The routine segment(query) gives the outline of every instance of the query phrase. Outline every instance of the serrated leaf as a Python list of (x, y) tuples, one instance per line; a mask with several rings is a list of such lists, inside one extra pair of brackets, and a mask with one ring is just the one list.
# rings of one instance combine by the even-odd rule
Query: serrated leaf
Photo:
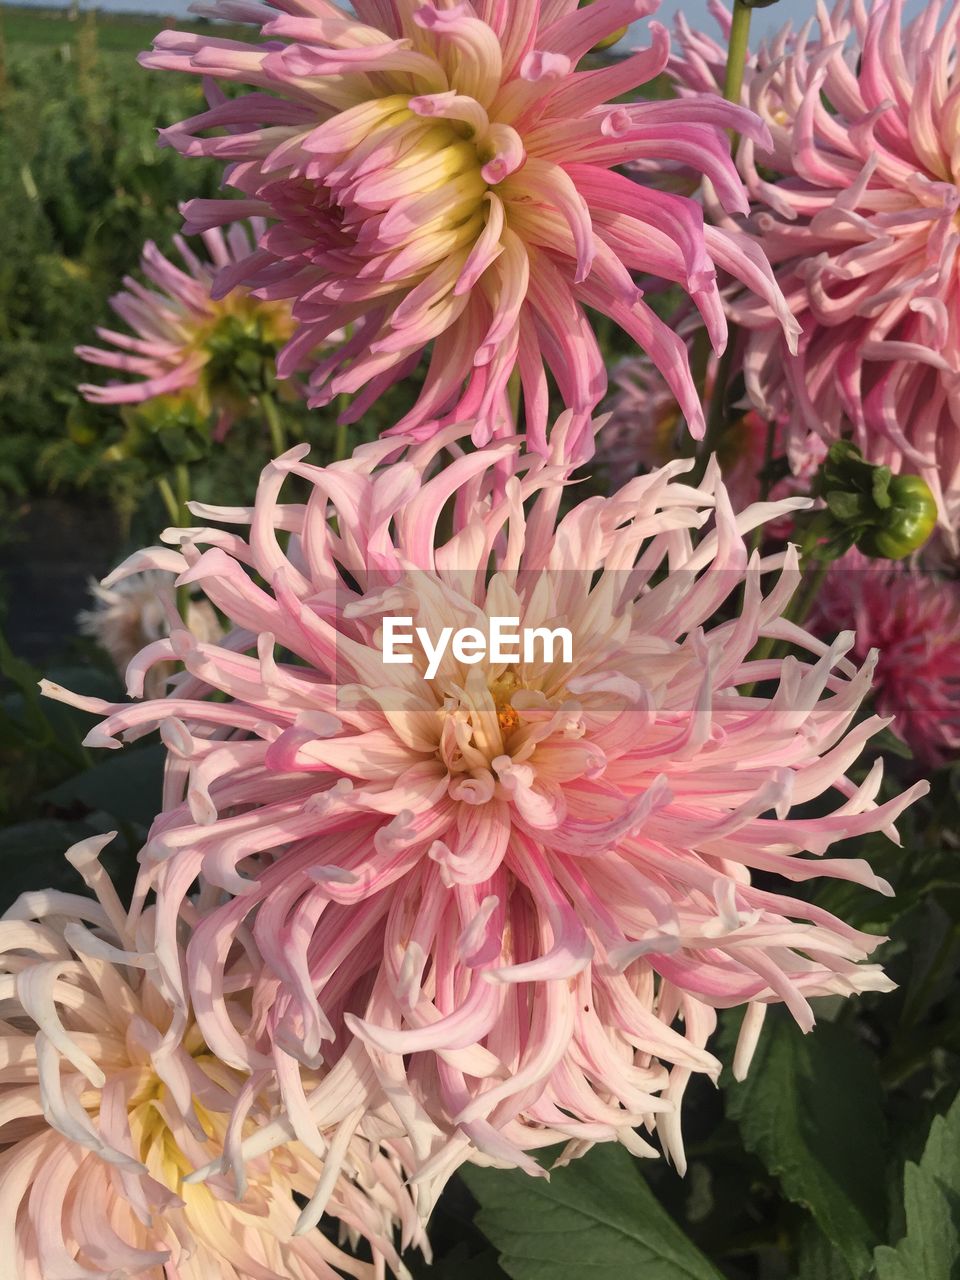
[(621, 1147), (610, 1144), (596, 1147), (586, 1156), (553, 1173), (549, 1182), (518, 1172), (472, 1168), (461, 1172), (481, 1206), (476, 1223), (500, 1252), (500, 1264), (512, 1280), (581, 1280), (589, 1270), (590, 1280), (619, 1280), (638, 1275), (645, 1280), (721, 1280), (720, 1273), (659, 1204), (631, 1156)]
[(821, 1023), (806, 1037), (782, 1009), (770, 1015), (746, 1082), (728, 1084), (728, 1112), (738, 1123), (745, 1143), (779, 1179), (785, 1196), (809, 1209), (824, 1235), (839, 1250), (855, 1277), (862, 1276), (870, 1266), (873, 1247), (883, 1238), (885, 1217), (885, 1126), (882, 1089), (872, 1056), (848, 1031), (831, 1023)]
[(874, 1256), (878, 1280), (956, 1280), (960, 1275), (960, 1094), (945, 1116), (936, 1117), (932, 1125), (920, 1164), (907, 1163), (904, 1173), (904, 1203), (908, 1231), (896, 1247), (880, 1246)]

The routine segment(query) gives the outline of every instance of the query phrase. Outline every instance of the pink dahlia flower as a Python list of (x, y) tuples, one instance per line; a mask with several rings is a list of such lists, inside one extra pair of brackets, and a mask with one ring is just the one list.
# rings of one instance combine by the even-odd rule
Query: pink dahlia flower
[[(609, 402), (610, 418), (602, 433), (599, 454), (616, 484), (639, 470), (662, 466), (684, 451), (684, 425), (675, 400), (649, 361), (642, 357), (625, 359), (614, 371), (615, 391)], [(790, 439), (779, 422), (770, 442), (768, 424), (745, 403), (726, 425), (716, 444), (717, 458), (731, 505), (738, 510), (761, 499), (768, 446), (771, 460), (785, 459), (791, 473), (771, 486), (768, 495), (772, 500), (809, 493), (812, 480), (827, 451), (822, 439), (810, 432), (805, 440)], [(765, 531), (771, 537), (787, 537), (794, 522), (789, 517), (766, 524)], [(716, 361), (709, 361), (706, 380), (708, 395), (715, 381)]]
[(217, 414), (216, 434), (221, 438), (235, 417), (247, 407), (248, 397), (234, 385), (237, 353), (252, 346), (258, 353), (278, 351), (294, 330), (287, 302), (265, 304), (251, 299), (247, 290), (239, 289), (226, 298), (214, 299), (210, 294), (216, 274), (245, 259), (264, 228), (262, 220), (252, 219), (249, 224), (235, 222), (224, 231), (218, 227), (204, 232), (203, 241), (209, 258), (201, 260), (179, 235), (173, 239), (186, 271), (163, 255), (152, 241), (145, 245), (139, 265), (148, 285), (128, 276), (123, 279), (124, 291), (111, 298), (111, 307), (134, 335), (101, 327), (95, 332), (109, 347), (79, 346), (75, 354), (90, 363), (133, 376), (131, 380), (106, 384), (82, 384), (78, 389), (90, 403), (110, 405), (138, 404), (163, 396), (189, 399), (204, 414)]
[(937, 767), (956, 759), (960, 748), (960, 582), (918, 569), (872, 561), (853, 551), (832, 566), (819, 595), (812, 625), (821, 634), (849, 627), (857, 632), (856, 655), (861, 658), (871, 648), (879, 652), (874, 684), (877, 708), (883, 715), (893, 717), (893, 727), (923, 765)]
[[(747, 237), (705, 226), (698, 203), (637, 185), (614, 167), (635, 158), (682, 159), (708, 175), (726, 210), (745, 213), (746, 201), (724, 131), (728, 126), (766, 143), (767, 129), (746, 111), (716, 100), (613, 103), (662, 72), (668, 57), (668, 33), (652, 23), (652, 46), (608, 66), (577, 70), (586, 53), (612, 31), (653, 11), (657, 0), (599, 0), (580, 10), (576, 0), (482, 0), (446, 5), (407, 0), (357, 0), (354, 14), (321, 0), (303, 7), (222, 0), (205, 13), (260, 24), (267, 43), (251, 44), (170, 30), (160, 33), (143, 64), (253, 86), (254, 93), (215, 99), (210, 110), (164, 131), (164, 141), (186, 154), (223, 158), (243, 201), (197, 200), (187, 206), (187, 228), (201, 231), (236, 216), (237, 208), (273, 221), (252, 254), (220, 273), (217, 297), (241, 283), (265, 299), (292, 299), (298, 330), (278, 361), (283, 377), (310, 363), (312, 405), (359, 392), (344, 418), (352, 421), (432, 350), (420, 397), (394, 430), (423, 436), (440, 423), (475, 419), (478, 445), (500, 429), (509, 377), (518, 368), (532, 446), (545, 453), (548, 368), (565, 405), (580, 414), (582, 436), (567, 440), (572, 449), (591, 441), (586, 419), (607, 388), (604, 362), (584, 308), (609, 316), (638, 342), (664, 374), (696, 435), (704, 425), (682, 342), (644, 302), (631, 274), (640, 271), (679, 284), (694, 298), (718, 350), (726, 343), (726, 324), (715, 281), (718, 266), (758, 292), (793, 342), (796, 330), (762, 255)], [(309, 353), (343, 325), (347, 333), (319, 363)]]
[[(165, 807), (143, 852), (140, 894), (157, 893), (157, 958), (172, 999), (194, 999), (202, 1038), (227, 1063), (254, 1071), (276, 1050), (307, 1063), (336, 1060), (356, 1036), (368, 1046), (387, 1094), (417, 1143), (424, 1116), (450, 1138), (447, 1148), (420, 1147), (430, 1171), (473, 1154), (538, 1170), (525, 1151), (568, 1137), (575, 1149), (615, 1138), (650, 1153), (631, 1130), (646, 1123), (682, 1164), (678, 1103), (690, 1073), (720, 1068), (704, 1047), (720, 1007), (749, 1004), (741, 1070), (767, 1003), (783, 1000), (806, 1030), (814, 1024), (810, 997), (886, 988), (879, 966), (859, 964), (879, 942), (788, 891), (791, 883), (827, 876), (888, 890), (863, 861), (825, 856), (834, 842), (881, 829), (894, 837), (893, 820), (926, 785), (878, 805), (881, 761), (856, 785), (845, 773), (883, 719), (853, 720), (873, 678), (874, 655), (858, 671), (847, 659), (852, 633), (824, 645), (781, 617), (799, 578), (794, 549), (766, 560), (748, 555), (743, 537), (766, 518), (807, 504), (799, 498), (733, 513), (715, 465), (698, 489), (683, 484), (681, 460), (558, 515), (570, 466), (520, 452), (516, 439), (462, 454), (463, 426), (419, 444), (382, 440), (327, 468), (311, 466), (298, 446), (265, 468), (253, 508), (192, 508), (227, 527), (169, 531), (170, 547), (136, 554), (126, 567), (179, 570), (181, 583), (199, 585), (236, 628), (220, 643), (200, 643), (184, 628), (149, 646), (127, 671), (132, 696), (153, 664), (178, 658), (186, 668), (165, 700), (114, 706), (46, 685), (47, 693), (105, 717), (86, 742), (107, 748), (159, 726), (171, 751)], [(404, 666), (384, 662), (387, 619), (403, 617), (438, 644), (443, 628), (476, 628), (471, 654), (447, 647), (431, 679), (421, 647)], [(495, 617), (517, 619), (518, 629), (568, 627), (571, 648), (482, 656)], [(196, 924), (182, 975), (177, 920), (196, 877), (230, 896)], [(229, 959), (253, 941), (263, 972), (250, 998), (255, 1017), (238, 1019)], [(759, 635), (791, 639), (808, 658), (749, 660)], [(309, 489), (307, 501), (279, 502), (288, 476)], [(725, 621), (712, 620), (743, 588), (743, 611)], [(554, 428), (555, 458), (562, 457), (569, 413)], [(753, 871), (781, 876), (783, 889), (752, 884)], [(780, 567), (778, 582), (764, 597), (760, 575)], [(793, 809), (817, 798), (821, 816), (798, 816)], [(773, 693), (750, 692), (756, 681), (776, 683)]]
[[(812, 432), (803, 438), (789, 436), (782, 423), (776, 423), (771, 441), (768, 424), (746, 402), (731, 413), (715, 443), (717, 460), (732, 507), (741, 509), (764, 498), (776, 501), (790, 496), (809, 495), (813, 478), (826, 454), (826, 444)], [(673, 458), (686, 453), (684, 424), (675, 400), (647, 359), (641, 357), (624, 360), (614, 372), (616, 390), (609, 403), (610, 417), (602, 435), (598, 456), (606, 464), (612, 485), (622, 484), (622, 477), (665, 464)], [(764, 540), (782, 542), (791, 538), (795, 527), (791, 512), (764, 524)], [(764, 489), (763, 476), (767, 466), (788, 472)], [(712, 357), (707, 367), (706, 386), (709, 395), (715, 382), (716, 362)]]
[[(94, 639), (110, 658), (120, 676), (124, 675), (128, 664), (147, 644), (169, 633), (171, 615), (175, 615), (173, 580), (170, 574), (147, 572), (126, 577), (109, 589), (94, 581), (89, 584), (94, 603), (93, 608), (81, 611), (77, 616), (80, 632)], [(207, 600), (190, 600), (184, 621), (189, 629), (199, 640), (215, 641), (222, 633), (215, 611)], [(151, 670), (145, 683), (145, 694), (152, 697), (162, 696), (173, 667), (156, 667)]]
[[(202, 1183), (188, 1180), (194, 1170), (225, 1154), (229, 1163), (243, 1137), (273, 1118), (263, 1077), (244, 1078), (210, 1053), (192, 1021), (180, 1022), (153, 981), (156, 962), (134, 933), (96, 855), (111, 836), (88, 839), (66, 853), (96, 894), (97, 900), (51, 890), (25, 894), (0, 919), (0, 1015), (3, 1019), (4, 1068), (0, 1094), (0, 1233), (7, 1280), (148, 1278), (154, 1280), (339, 1280), (344, 1275), (370, 1280), (384, 1276), (384, 1265), (406, 1276), (392, 1240), (401, 1225), (404, 1241), (419, 1240), (419, 1224), (397, 1160), (361, 1137), (344, 1145), (336, 1133), (319, 1153), (292, 1139), (247, 1164), (239, 1187), (226, 1177)], [(302, 1213), (294, 1196), (315, 1197), (320, 1190), (346, 1238), (368, 1240), (375, 1262), (360, 1262), (316, 1230), (295, 1234)]]
[[(772, 317), (746, 295), (735, 302), (731, 314), (751, 332), (745, 367), (754, 401), (770, 413), (785, 413), (794, 432), (818, 431), (827, 441), (851, 433), (869, 461), (923, 475), (938, 501), (941, 523), (956, 548), (960, 517), (960, 244), (956, 104), (960, 89), (957, 37), (960, 9), (931, 2), (904, 28), (900, 0), (880, 0), (868, 7), (843, 0), (830, 12), (819, 6), (819, 37), (785, 31), (749, 61), (743, 98), (771, 128), (772, 149), (745, 136), (737, 158), (755, 209), (751, 224), (803, 329), (799, 355), (791, 360)], [(693, 101), (720, 87), (725, 50), (681, 26), (682, 57), (672, 63), (674, 75)], [(730, 16), (717, 4), (713, 8), (726, 34)]]

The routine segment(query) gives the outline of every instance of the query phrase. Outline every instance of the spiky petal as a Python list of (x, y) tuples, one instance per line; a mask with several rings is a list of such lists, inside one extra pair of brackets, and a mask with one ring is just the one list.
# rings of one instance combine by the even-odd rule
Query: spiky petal
[[(157, 956), (173, 1003), (195, 996), (202, 1035), (223, 1059), (247, 1070), (258, 1035), (304, 1063), (335, 1061), (357, 1035), (368, 1046), (387, 1094), (416, 1137), (425, 1118), (450, 1136), (447, 1147), (419, 1147), (431, 1170), (474, 1155), (538, 1170), (526, 1152), (568, 1137), (574, 1148), (617, 1138), (644, 1152), (632, 1129), (646, 1123), (682, 1164), (678, 1105), (690, 1072), (716, 1073), (719, 1065), (705, 1047), (718, 1007), (756, 1005), (785, 1002), (806, 1030), (814, 1024), (810, 997), (885, 988), (879, 966), (859, 964), (878, 942), (800, 897), (751, 883), (755, 870), (797, 883), (826, 875), (887, 889), (861, 860), (825, 856), (834, 842), (891, 825), (923, 785), (879, 804), (880, 761), (858, 785), (845, 774), (883, 719), (852, 723), (872, 680), (873, 655), (859, 671), (847, 660), (852, 633), (824, 645), (781, 617), (799, 576), (793, 550), (764, 561), (746, 551), (745, 536), (763, 520), (806, 504), (799, 498), (733, 512), (714, 465), (698, 489), (682, 483), (690, 464), (679, 461), (557, 515), (571, 471), (561, 459), (571, 414), (555, 426), (556, 460), (521, 453), (515, 438), (471, 453), (459, 447), (470, 426), (447, 429), (396, 458), (398, 442), (380, 441), (325, 469), (308, 464), (301, 446), (266, 467), (253, 509), (193, 508), (228, 528), (169, 532), (176, 547), (136, 556), (200, 586), (236, 629), (219, 644), (198, 644), (184, 628), (149, 648), (128, 672), (133, 696), (152, 663), (177, 657), (186, 667), (166, 700), (113, 706), (47, 686), (47, 692), (105, 717), (87, 741), (105, 747), (160, 726), (171, 752), (164, 808), (143, 851), (140, 895), (157, 894)], [(490, 632), (492, 617), (517, 618), (521, 628), (568, 626), (574, 649), (507, 661), (459, 659), (449, 647), (433, 680), (419, 647), (405, 666), (384, 663), (383, 619), (408, 615), (436, 643), (444, 626)], [(225, 964), (238, 940), (255, 945), (263, 973), (249, 994), (254, 1018), (237, 1017)], [(197, 875), (228, 899), (206, 911), (191, 940), (183, 979), (176, 928)], [(789, 639), (808, 656), (749, 660), (759, 635)], [(309, 493), (306, 501), (279, 501), (288, 476)], [(711, 621), (743, 589), (743, 607), (727, 621)], [(780, 568), (780, 578), (764, 597), (761, 574)], [(818, 797), (820, 817), (793, 812)]]
[[(252, 44), (174, 31), (160, 33), (143, 64), (250, 86), (254, 91), (224, 100), (219, 89), (209, 111), (164, 130), (163, 140), (185, 154), (222, 158), (244, 212), (261, 214), (273, 223), (248, 257), (220, 274), (218, 294), (242, 283), (264, 298), (292, 299), (298, 330), (278, 362), (282, 375), (308, 365), (314, 406), (355, 395), (345, 419), (353, 420), (432, 351), (421, 394), (394, 430), (423, 436), (444, 423), (473, 419), (475, 444), (508, 431), (505, 393), (513, 370), (520, 371), (530, 443), (545, 454), (549, 371), (565, 405), (579, 416), (567, 446), (583, 450), (593, 442), (586, 421), (606, 389), (604, 363), (585, 308), (605, 314), (633, 337), (661, 369), (696, 435), (703, 431), (702, 411), (681, 341), (643, 301), (632, 273), (650, 274), (682, 286), (699, 306), (717, 350), (727, 339), (715, 276), (720, 267), (759, 292), (794, 341), (796, 329), (761, 254), (744, 239), (705, 225), (700, 204), (633, 183), (616, 167), (634, 158), (686, 161), (708, 175), (729, 211), (747, 209), (724, 127), (767, 141), (766, 128), (747, 112), (723, 102), (611, 101), (652, 80), (666, 65), (670, 41), (663, 27), (651, 24), (652, 45), (611, 65), (577, 70), (587, 52), (608, 33), (655, 10), (655, 0), (600, 0), (579, 11), (576, 0), (492, 0), (448, 6), (411, 0), (358, 0), (353, 14), (325, 1), (302, 14), (222, 0), (208, 14), (259, 23), (265, 43)], [(188, 227), (203, 230), (238, 216), (236, 200), (196, 200), (187, 205)], [(343, 325), (348, 335), (319, 363), (310, 353)]]

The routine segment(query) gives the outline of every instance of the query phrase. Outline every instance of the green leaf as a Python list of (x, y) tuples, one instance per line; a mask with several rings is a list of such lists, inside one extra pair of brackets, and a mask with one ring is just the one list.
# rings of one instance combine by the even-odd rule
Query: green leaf
[(873, 501), (879, 509), (885, 510), (891, 506), (892, 500), (889, 492), (892, 475), (890, 468), (885, 466), (877, 466), (873, 473), (871, 494)]
[(495, 1255), (489, 1247), (478, 1253), (471, 1253), (470, 1248), (465, 1242), (460, 1242), (441, 1257), (435, 1257), (431, 1263), (424, 1262), (416, 1255), (405, 1255), (404, 1261), (418, 1280), (504, 1280), (505, 1274), (498, 1266)]
[(720, 1273), (689, 1239), (657, 1201), (631, 1156), (621, 1147), (611, 1144), (595, 1147), (588, 1155), (553, 1173), (549, 1182), (520, 1172), (472, 1168), (460, 1171), (481, 1206), (476, 1223), (500, 1252), (500, 1265), (513, 1280), (581, 1280), (588, 1271), (591, 1280), (619, 1280), (638, 1275), (645, 1280), (721, 1280)]
[(0, 832), (0, 913), (4, 912), (21, 893), (50, 887), (76, 893), (85, 892), (82, 878), (64, 858), (65, 851), (74, 843), (95, 833), (88, 825), (49, 819), (13, 824)]
[(818, 1229), (812, 1220), (808, 1219), (799, 1235), (798, 1280), (851, 1280), (851, 1272), (843, 1257)]
[(78, 802), (91, 811), (101, 811), (116, 819), (148, 826), (161, 808), (161, 792), (165, 750), (161, 743), (114, 752), (88, 770), (68, 779), (45, 794), (44, 800), (57, 807), (69, 808)]
[(896, 1247), (880, 1246), (875, 1253), (877, 1280), (956, 1280), (960, 1275), (960, 1094), (945, 1116), (936, 1117), (932, 1125), (920, 1164), (907, 1163), (904, 1173), (904, 1203), (907, 1231)]
[(864, 518), (867, 514), (869, 509), (863, 497), (859, 494), (840, 490), (831, 490), (826, 493), (825, 499), (831, 514), (838, 520), (845, 523)]
[(728, 1084), (728, 1114), (738, 1122), (744, 1142), (779, 1180), (787, 1198), (809, 1208), (824, 1235), (841, 1253), (856, 1278), (870, 1267), (872, 1249), (884, 1236), (886, 1195), (885, 1173), (886, 1159), (882, 1088), (872, 1055), (847, 1030), (826, 1021), (805, 1037), (784, 1010), (771, 1011), (746, 1082)]

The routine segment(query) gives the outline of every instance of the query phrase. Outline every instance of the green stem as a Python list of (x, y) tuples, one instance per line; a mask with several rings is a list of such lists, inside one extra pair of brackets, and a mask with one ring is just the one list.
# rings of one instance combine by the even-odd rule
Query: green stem
[[(727, 344), (718, 362), (704, 438), (698, 449), (698, 461), (693, 473), (694, 481), (700, 481), (710, 455), (715, 452), (726, 425), (726, 396), (736, 343), (736, 332), (732, 324), (728, 329)], [(751, 11), (741, 0), (734, 0), (734, 5), (724, 78), (724, 98), (736, 104), (740, 103), (749, 42)], [(735, 151), (739, 138), (734, 133), (731, 137), (731, 152)]]
[(279, 456), (286, 451), (286, 433), (273, 395), (266, 391), (257, 399), (264, 414), (269, 431), (272, 449), (275, 456)]
[(702, 401), (706, 399), (707, 391), (707, 381), (711, 349), (710, 338), (704, 325), (697, 329), (693, 339), (690, 361), (691, 373), (695, 385)]
[(799, 626), (803, 626), (806, 621), (812, 606), (818, 594), (829, 567), (828, 561), (819, 561), (814, 568), (807, 564), (804, 579), (799, 590), (792, 599), (786, 613), (786, 617), (792, 622)]
[(188, 506), (190, 495), (190, 479), (188, 466), (184, 463), (178, 463), (175, 468), (176, 493), (178, 506), (178, 521), (183, 526), (187, 526), (191, 518)]
[[(768, 425), (767, 430), (762, 468), (759, 475), (760, 481), (759, 502), (766, 502), (769, 498), (771, 486), (771, 472), (776, 433), (776, 423), (772, 420)], [(764, 525), (759, 525), (753, 530), (750, 541), (750, 555), (759, 550), (762, 544)], [(745, 580), (740, 591), (740, 608), (738, 612), (742, 613), (748, 589)]]
[[(829, 566), (827, 561), (822, 561), (813, 566), (807, 564), (804, 577), (784, 615), (785, 619), (802, 627), (817, 596)], [(762, 661), (773, 654), (778, 642), (774, 637), (764, 636), (759, 639), (750, 655), (750, 662)], [(742, 688), (742, 696), (751, 696), (756, 686), (756, 682)]]
[(338, 398), (338, 417), (334, 445), (334, 462), (346, 459), (349, 454), (349, 425), (339, 420), (340, 415), (344, 413), (349, 405), (349, 397), (343, 392)]
[(174, 526), (180, 526), (180, 511), (176, 496), (166, 476), (157, 477), (156, 483), (168, 516)]
[[(187, 506), (190, 495), (190, 478), (188, 465), (179, 462), (175, 468), (176, 493), (178, 508), (178, 523), (180, 527), (188, 527), (190, 519), (190, 513)], [(182, 586), (177, 588), (177, 608), (186, 626), (190, 599), (190, 586)]]
[[(734, 0), (734, 3), (724, 79), (724, 96), (729, 102), (740, 104), (746, 63), (748, 53), (751, 9), (740, 0)], [(739, 135), (732, 135), (732, 150), (736, 149)]]
[[(760, 476), (760, 501), (764, 502), (769, 499), (771, 487), (771, 475), (774, 452), (776, 441), (776, 422), (772, 419), (767, 425), (767, 431), (765, 443), (763, 466)], [(754, 535), (760, 535), (762, 526), (757, 528)], [(757, 545), (759, 545), (759, 536), (757, 536)]]
[(727, 344), (717, 363), (716, 374), (708, 411), (705, 434), (697, 449), (697, 464), (692, 474), (692, 483), (700, 483), (710, 456), (717, 451), (727, 425), (726, 410), (727, 385), (733, 362), (735, 342), (735, 330), (729, 325)]
[(519, 412), (521, 392), (522, 387), (519, 367), (515, 367), (508, 380), (507, 391), (508, 404), (515, 430), (519, 433)]
[[(771, 487), (771, 474), (776, 438), (776, 423), (772, 419), (767, 425), (763, 463), (759, 477), (760, 481), (759, 502), (765, 502), (769, 499)], [(751, 537), (751, 552), (758, 550), (762, 542), (764, 525), (758, 525), (754, 530)]]

